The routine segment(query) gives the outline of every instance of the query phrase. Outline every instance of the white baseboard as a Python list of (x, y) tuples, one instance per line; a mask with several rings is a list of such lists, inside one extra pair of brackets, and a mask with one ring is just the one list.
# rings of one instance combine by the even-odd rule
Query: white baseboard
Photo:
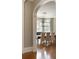
[(24, 48), (22, 52), (23, 53), (25, 53), (33, 51), (33, 47), (26, 47), (28, 48)]

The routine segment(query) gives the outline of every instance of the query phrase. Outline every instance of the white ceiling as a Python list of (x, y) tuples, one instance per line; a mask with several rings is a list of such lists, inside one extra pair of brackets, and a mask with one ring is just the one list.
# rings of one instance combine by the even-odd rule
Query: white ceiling
[[(56, 6), (55, 2), (50, 2), (40, 7), (37, 13), (37, 17), (44, 18), (52, 18), (56, 16)], [(47, 14), (44, 14), (45, 13)]]

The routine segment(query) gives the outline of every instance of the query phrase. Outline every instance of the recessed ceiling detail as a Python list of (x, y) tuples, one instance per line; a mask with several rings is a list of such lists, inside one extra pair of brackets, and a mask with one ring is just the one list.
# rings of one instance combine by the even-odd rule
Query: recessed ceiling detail
[(56, 16), (56, 7), (55, 2), (49, 2), (39, 8), (39, 9), (37, 13), (37, 17), (44, 18), (44, 17), (47, 18), (51, 18)]

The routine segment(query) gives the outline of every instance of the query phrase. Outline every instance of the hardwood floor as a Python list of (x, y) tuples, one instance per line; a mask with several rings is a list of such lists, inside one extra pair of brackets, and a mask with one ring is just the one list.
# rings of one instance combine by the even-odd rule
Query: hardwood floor
[(22, 59), (36, 59), (36, 53), (32, 52), (30, 52), (22, 54)]
[(51, 45), (47, 47), (45, 47), (41, 45), (39, 47), (38, 45), (37, 52), (36, 53), (32, 52), (26, 53), (22, 55), (22, 59), (56, 59), (56, 45)]

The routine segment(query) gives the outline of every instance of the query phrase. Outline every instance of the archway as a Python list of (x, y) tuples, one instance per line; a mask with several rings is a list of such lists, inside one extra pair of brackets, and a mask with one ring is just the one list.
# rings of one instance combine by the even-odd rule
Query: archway
[(36, 37), (36, 26), (37, 16), (37, 12), (40, 7), (45, 4), (51, 2), (55, 2), (55, 0), (41, 0), (36, 6), (33, 12), (33, 44), (34, 50), (33, 51), (37, 50), (36, 49), (36, 39), (35, 41)]

